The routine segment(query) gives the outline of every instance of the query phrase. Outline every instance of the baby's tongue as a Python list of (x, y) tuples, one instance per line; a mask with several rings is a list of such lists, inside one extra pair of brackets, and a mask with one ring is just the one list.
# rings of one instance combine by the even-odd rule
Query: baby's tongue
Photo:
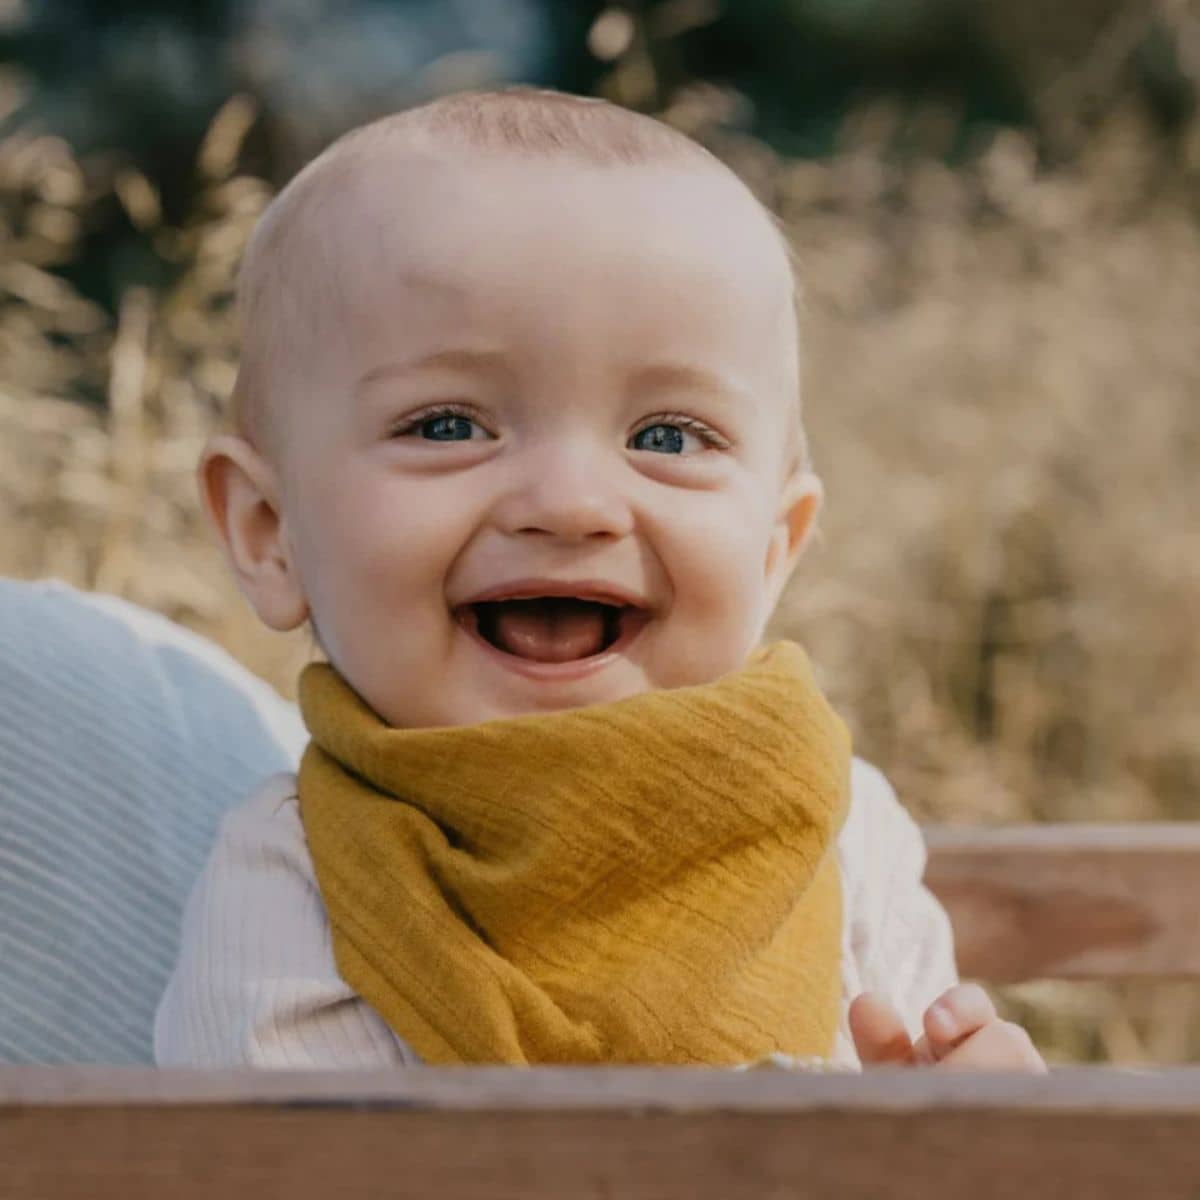
[(604, 643), (604, 610), (601, 605), (572, 599), (511, 600), (499, 606), (494, 625), (495, 641), (507, 652), (524, 658), (548, 662), (563, 662), (581, 658), (600, 652)]

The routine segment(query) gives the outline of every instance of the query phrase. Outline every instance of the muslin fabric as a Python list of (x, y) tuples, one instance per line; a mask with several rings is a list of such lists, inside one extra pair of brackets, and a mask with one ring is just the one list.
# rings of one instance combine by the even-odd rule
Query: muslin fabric
[[(155, 1057), (160, 1065), (217, 1068), (248, 1066), (263, 1069), (389, 1069), (420, 1064), (420, 1057), (340, 975), (333, 956), (331, 934), (300, 818), (296, 775), (284, 772), (268, 779), (226, 816), (209, 860), (187, 903), (179, 958), (160, 1003), (155, 1024)], [(879, 770), (856, 758), (851, 765), (851, 804), (836, 846), (842, 886), (841, 1019), (831, 1063), (853, 1069), (858, 1062), (846, 1019), (849, 1000), (866, 989), (888, 998), (902, 1015), (911, 1033), (920, 1034), (924, 1009), (956, 979), (951, 931), (945, 912), (921, 881), (925, 855), (920, 832)]]
[(329, 918), (339, 973), (426, 1062), (739, 1064), (779, 1052), (795, 1056), (830, 1055), (840, 1013), (841, 890), (834, 844), (848, 804), (849, 734), (818, 691), (804, 651), (786, 641), (756, 653), (744, 669), (704, 686), (652, 692), (613, 703), (452, 728), (403, 730), (386, 727), (328, 663), (309, 666), (301, 679), (300, 706), (313, 738), (298, 773), (301, 816)]

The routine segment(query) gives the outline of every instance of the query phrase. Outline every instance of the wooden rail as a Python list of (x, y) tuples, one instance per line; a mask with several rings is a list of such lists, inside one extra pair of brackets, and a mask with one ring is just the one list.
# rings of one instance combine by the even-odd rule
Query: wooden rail
[[(858, 1077), (668, 1069), (413, 1069), (389, 1073), (219, 1072), (0, 1067), (0, 1200), (377, 1200), (602, 1200), (740, 1200), (760, 1197), (853, 1200), (1010, 1200), (1200, 1199), (1200, 1067), (1151, 1072), (1074, 1068), (1038, 1078), (881, 1071)], [(1084, 825), (927, 830), (929, 884), (952, 915), (962, 974), (997, 982), (1029, 978), (1200, 977), (1200, 824), (1114, 827)]]
[(385, 1074), (203, 1073), (0, 1067), (0, 1196), (7, 1200), (419, 1200), (751, 1200), (759, 1197), (852, 1200), (1064, 1200), (1195, 1199), (1200, 1191), (1200, 1068), (1142, 1074), (1079, 1068), (1036, 1078), (883, 1071), (859, 1077), (679, 1070), (579, 1069), (412, 1069)]
[(1200, 822), (1110, 826), (1085, 824), (996, 827), (932, 827), (924, 830), (930, 853), (926, 881), (951, 914), (962, 975), (1000, 983), (1032, 978), (1084, 979), (1150, 977), (1165, 978), (1200, 978)]

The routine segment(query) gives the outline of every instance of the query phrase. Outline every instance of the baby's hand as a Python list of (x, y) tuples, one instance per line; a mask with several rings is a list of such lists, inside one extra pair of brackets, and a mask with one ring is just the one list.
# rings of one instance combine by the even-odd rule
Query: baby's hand
[(910, 1065), (985, 1071), (1006, 1071), (1042, 1074), (1048, 1069), (1025, 1030), (1011, 1022), (1000, 1020), (988, 994), (976, 984), (960, 984), (944, 992), (926, 1011), (923, 1018), (924, 1034), (914, 1045), (898, 1013), (889, 1003), (870, 993), (860, 994), (849, 1007), (849, 1022), (857, 1052), (864, 1065)]

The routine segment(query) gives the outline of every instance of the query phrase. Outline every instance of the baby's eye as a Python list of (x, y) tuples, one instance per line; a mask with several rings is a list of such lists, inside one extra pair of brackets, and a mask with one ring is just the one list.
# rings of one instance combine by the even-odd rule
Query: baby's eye
[(418, 436), (423, 440), (443, 442), (489, 439), (491, 435), (469, 415), (453, 410), (443, 410), (419, 414), (406, 422), (395, 431), (395, 436)]
[(633, 435), (628, 444), (631, 449), (674, 455), (692, 453), (719, 446), (721, 439), (705, 427), (689, 420), (662, 421), (646, 426)]
[(419, 426), (421, 436), (427, 440), (442, 441), (458, 441), (471, 440), (475, 432), (483, 433), (471, 419), (456, 415), (443, 415), (423, 420)]

